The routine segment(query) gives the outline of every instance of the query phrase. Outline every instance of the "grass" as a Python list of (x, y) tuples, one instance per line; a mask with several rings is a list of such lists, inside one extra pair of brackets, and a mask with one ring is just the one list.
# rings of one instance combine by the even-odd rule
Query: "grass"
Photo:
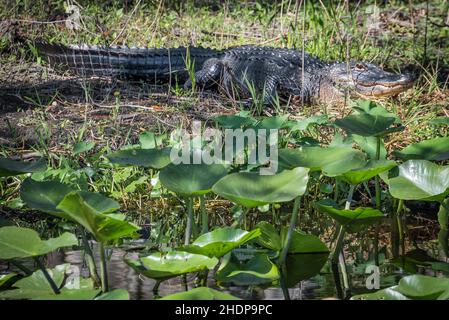
[[(390, 149), (429, 138), (448, 135), (447, 128), (427, 125), (427, 121), (439, 116), (449, 116), (449, 51), (448, 2), (430, 1), (428, 12), (425, 1), (389, 1), (387, 6), (373, 1), (354, 2), (346, 1), (261, 1), (229, 1), (223, 4), (219, 1), (110, 1), (100, 4), (93, 1), (78, 1), (81, 25), (75, 30), (67, 27), (65, 22), (73, 13), (66, 13), (67, 1), (19, 1), (0, 2), (0, 62), (1, 96), (0, 154), (24, 158), (39, 154), (46, 156), (55, 169), (49, 173), (62, 181), (84, 185), (90, 189), (112, 195), (140, 224), (156, 226), (165, 237), (172, 238), (177, 232), (167, 226), (176, 224), (180, 208), (175, 201), (168, 203), (166, 199), (151, 197), (157, 190), (151, 183), (152, 175), (140, 169), (123, 168), (112, 172), (102, 154), (129, 144), (136, 144), (140, 133), (150, 130), (158, 134), (168, 134), (173, 128), (188, 127), (192, 120), (206, 120), (218, 114), (231, 114), (240, 110), (240, 105), (231, 99), (207, 92), (203, 94), (185, 92), (178, 87), (153, 87), (141, 82), (125, 82), (118, 80), (85, 80), (54, 72), (35, 56), (31, 44), (25, 46), (23, 40), (43, 39), (59, 43), (120, 44), (155, 47), (198, 46), (222, 48), (245, 44), (251, 44), (302, 49), (324, 60), (361, 60), (375, 63), (398, 72), (411, 71), (419, 75), (416, 86), (407, 92), (380, 103), (398, 113), (407, 127), (406, 131), (392, 136), (386, 143)], [(304, 108), (292, 102), (281, 102), (275, 108), (259, 110), (262, 114), (289, 113), (291, 118), (299, 119), (318, 114), (327, 114), (332, 118), (347, 115), (351, 109), (344, 106), (316, 106)], [(18, 177), (0, 182), (3, 207), (20, 206), (18, 202)], [(208, 206), (212, 221), (222, 224), (226, 221), (226, 202), (210, 200)], [(72, 145), (83, 140), (96, 142), (93, 150), (77, 155), (72, 152)], [(314, 138), (329, 144), (332, 132), (321, 132), (311, 128)], [(168, 216), (165, 227), (156, 218), (161, 215)], [(85, 173), (95, 167), (96, 180)], [(53, 80), (56, 86), (44, 85)], [(305, 219), (314, 220), (306, 214)]]

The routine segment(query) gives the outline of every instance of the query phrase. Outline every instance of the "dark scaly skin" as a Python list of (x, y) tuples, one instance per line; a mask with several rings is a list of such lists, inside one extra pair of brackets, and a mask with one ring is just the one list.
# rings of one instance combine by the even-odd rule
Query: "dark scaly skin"
[(306, 53), (289, 49), (267, 47), (247, 46), (236, 47), (221, 51), (203, 48), (152, 49), (144, 48), (79, 46), (68, 46), (41, 44), (36, 46), (49, 60), (52, 65), (62, 64), (82, 75), (142, 77), (150, 80), (163, 81), (176, 79), (185, 82), (184, 86), (187, 90), (193, 86), (187, 69), (188, 61), (193, 61), (194, 81), (197, 87), (205, 89), (216, 87), (230, 96), (242, 98), (251, 98), (251, 93), (255, 93), (266, 104), (274, 103), (278, 96), (294, 96), (304, 104), (313, 104), (320, 103), (333, 104), (343, 101), (346, 96), (383, 97), (397, 94), (411, 87), (413, 83), (412, 77), (387, 72), (374, 65), (362, 62), (342, 63), (338, 62), (326, 63)]

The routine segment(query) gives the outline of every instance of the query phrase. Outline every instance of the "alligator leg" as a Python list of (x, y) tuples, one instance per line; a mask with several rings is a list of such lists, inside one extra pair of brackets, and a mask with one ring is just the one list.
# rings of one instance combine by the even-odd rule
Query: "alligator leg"
[[(211, 87), (219, 82), (223, 71), (223, 63), (219, 59), (213, 58), (206, 61), (203, 66), (201, 70), (197, 71), (194, 76), (195, 80), (195, 86), (203, 89)], [(187, 90), (193, 88), (192, 79), (188, 79), (183, 86)]]

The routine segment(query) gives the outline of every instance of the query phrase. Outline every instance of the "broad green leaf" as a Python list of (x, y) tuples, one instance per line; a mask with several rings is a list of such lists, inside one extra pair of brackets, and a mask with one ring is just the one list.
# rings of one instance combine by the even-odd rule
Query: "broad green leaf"
[[(65, 196), (74, 190), (69, 186), (56, 181), (36, 181), (30, 178), (28, 178), (22, 183), (20, 192), (22, 200), (26, 203), (28, 207), (55, 215), (56, 216), (69, 219), (62, 210), (57, 208), (58, 204), (63, 200)], [(77, 191), (94, 210), (99, 213), (108, 213), (116, 211), (120, 208), (120, 205), (114, 200), (97, 193), (82, 191)]]
[(449, 137), (442, 137), (423, 141), (408, 146), (400, 151), (394, 151), (393, 154), (397, 157), (404, 160), (419, 159), (427, 160), (440, 161), (449, 159)]
[(14, 273), (10, 273), (6, 274), (0, 275), (0, 289), (2, 289), (2, 287), (6, 287), (10, 285), (14, 280), (14, 279), (18, 277), (18, 274)]
[(90, 150), (95, 146), (95, 143), (91, 141), (80, 141), (73, 146), (73, 151), (72, 151), (74, 155), (80, 154), (80, 153), (89, 151)]
[(257, 224), (255, 228), (259, 229), (261, 231), (261, 235), (260, 236), (256, 238), (256, 242), (260, 245), (271, 250), (276, 251), (280, 251), (282, 248), (282, 243), (281, 238), (279, 234), (273, 225), (265, 221), (262, 221)]
[(261, 175), (251, 172), (245, 172), (230, 174), (221, 179), (213, 186), (212, 190), (217, 194), (236, 203), (250, 208), (260, 206), (271, 203), (286, 202), (290, 201), (303, 194), (306, 190), (309, 169), (300, 167), (292, 170), (284, 170), (283, 172), (273, 175)]
[[(354, 135), (351, 135), (352, 140), (357, 143), (358, 146), (368, 155), (370, 159), (376, 159), (377, 147), (377, 137), (371, 136), (363, 136), (352, 134)], [(387, 152), (384, 144), (383, 139), (381, 139), (380, 154), (380, 159), (385, 159), (387, 156)]]
[(289, 126), (291, 131), (299, 130), (302, 131), (307, 130), (309, 126), (314, 124), (321, 125), (326, 124), (328, 121), (329, 117), (326, 115), (316, 115), (300, 120), (294, 121), (293, 120)]
[(388, 288), (377, 291), (376, 292), (357, 295), (352, 296), (350, 300), (411, 300), (396, 290), (398, 286), (394, 286), (389, 288)]
[(45, 159), (41, 158), (38, 160), (32, 162), (20, 161), (13, 160), (6, 158), (0, 158), (0, 177), (14, 176), (26, 173), (29, 173), (45, 171), (47, 167)]
[(141, 257), (139, 260), (125, 259), (125, 262), (135, 270), (147, 277), (154, 279), (163, 280), (192, 272), (196, 272), (207, 269), (211, 270), (215, 267), (219, 260), (213, 257), (212, 258), (202, 255), (179, 251), (171, 251), (167, 253), (156, 252), (145, 257)]
[(398, 131), (402, 130), (402, 127), (391, 127), (395, 122), (395, 118), (386, 117), (374, 115), (366, 114), (359, 115), (350, 115), (342, 119), (337, 119), (334, 124), (343, 129), (350, 134), (354, 134), (362, 136), (374, 136), (379, 137), (391, 132)]
[(449, 198), (447, 199), (445, 199), (440, 205), (440, 206), (438, 214), (438, 221), (441, 229), (449, 229)]
[(128, 291), (124, 289), (116, 289), (111, 291), (110, 291), (99, 296), (94, 299), (96, 300), (128, 300), (130, 299)]
[(32, 229), (16, 227), (14, 226), (0, 227), (0, 259), (9, 259), (30, 257), (39, 256), (49, 253), (59, 248), (72, 246), (78, 244), (76, 236), (71, 233), (66, 232), (56, 238), (51, 238), (47, 240), (41, 240), (37, 232)]
[(216, 122), (222, 127), (226, 129), (237, 129), (242, 128), (249, 127), (253, 125), (257, 122), (254, 118), (250, 117), (246, 117), (235, 115), (221, 115), (214, 118), (212, 119)]
[(122, 237), (131, 236), (140, 228), (123, 220), (120, 215), (118, 220), (114, 215), (99, 213), (87, 200), (82, 192), (70, 192), (58, 205), (56, 208), (64, 212), (64, 216), (73, 221), (78, 223), (87, 229), (99, 241), (105, 241), (118, 239)]
[(215, 276), (216, 280), (226, 283), (232, 283), (236, 285), (257, 285), (265, 283), (271, 283), (279, 278), (279, 271), (275, 264), (271, 262), (268, 256), (264, 254), (256, 254), (255, 256), (245, 263), (241, 263), (237, 259), (233, 259), (231, 255), (220, 267)]
[(449, 117), (443, 116), (445, 117), (438, 117), (429, 121), (429, 124), (435, 125), (442, 126), (446, 125), (449, 126)]
[(337, 176), (350, 170), (364, 166), (366, 162), (365, 155), (361, 152), (350, 147), (330, 147), (326, 148), (318, 147), (303, 147), (296, 149), (283, 149), (279, 150), (278, 158), (279, 164), (279, 171), (283, 169), (292, 169), (298, 167), (303, 167), (308, 168), (312, 171), (323, 171), (323, 173), (329, 176)]
[(380, 175), (385, 182), (389, 185), (390, 194), (397, 199), (409, 200), (442, 201), (449, 193), (449, 166), (440, 166), (429, 161), (425, 160), (410, 160), (398, 166), (397, 170), (390, 171), (389, 174), (384, 173)]
[(445, 300), (449, 299), (449, 279), (445, 278), (438, 278), (429, 276), (421, 275), (413, 275), (402, 278), (400, 282), (395, 290), (408, 297), (412, 299), (441, 300)]
[[(9, 290), (0, 292), (0, 299), (4, 298), (9, 299), (20, 299), (43, 300), (90, 300), (97, 296), (100, 291), (99, 289), (94, 289), (91, 279), (80, 279), (79, 283), (81, 284), (79, 288), (74, 288), (68, 285), (66, 285), (60, 289), (61, 294), (55, 294), (51, 288), (42, 271), (38, 270), (31, 275), (18, 281), (14, 285), (15, 290)], [(56, 284), (59, 289), (64, 281), (65, 273), (69, 266), (68, 264), (56, 266), (54, 269), (46, 269)]]
[[(294, 230), (292, 235), (291, 242), (288, 253), (290, 254), (317, 253), (328, 253), (329, 251), (325, 244), (316, 236), (304, 233), (305, 232)], [(287, 237), (288, 227), (283, 227), (281, 233), (281, 237), (283, 245), (284, 245)]]
[(354, 185), (358, 184), (362, 182), (370, 179), (385, 171), (387, 171), (393, 168), (397, 165), (396, 162), (389, 160), (369, 160), (364, 167), (357, 168), (353, 169), (342, 174), (340, 177), (348, 183)]
[(139, 136), (139, 140), (141, 148), (142, 149), (153, 149), (157, 147), (157, 145), (156, 138), (154, 133), (149, 131), (148, 131), (141, 133)]
[(205, 287), (198, 287), (200, 288), (195, 288), (185, 292), (181, 292), (166, 296), (159, 300), (239, 300), (241, 299), (232, 295), (209, 288)]
[(179, 250), (207, 256), (220, 258), (233, 249), (238, 247), (249, 241), (258, 237), (261, 233), (259, 229), (255, 229), (249, 232), (244, 230), (226, 227), (224, 228), (219, 228), (204, 234), (199, 237), (191, 244), (180, 248)]
[(291, 288), (297, 285), (301, 281), (309, 279), (314, 276), (318, 274), (326, 263), (328, 259), (328, 253), (308, 253), (306, 254), (291, 254), (287, 255), (286, 262), (285, 282), (287, 287)]
[(171, 148), (164, 148), (162, 149), (136, 149), (122, 150), (106, 155), (110, 162), (116, 164), (124, 166), (138, 166), (147, 167), (155, 169), (161, 169), (166, 166), (171, 162), (170, 157)]
[(196, 196), (205, 194), (211, 191), (213, 185), (219, 180), (227, 174), (227, 169), (224, 165), (218, 164), (213, 164), (209, 165), (203, 164), (181, 164), (177, 165), (171, 164), (160, 171), (159, 178), (162, 186), (175, 193), (185, 196)]
[(255, 129), (264, 129), (268, 130), (273, 129), (280, 129), (284, 127), (288, 119), (288, 115), (280, 115), (282, 116), (278, 116), (266, 117), (262, 118), (256, 125), (252, 126)]
[(353, 210), (338, 209), (336, 203), (328, 199), (324, 200), (321, 200), (315, 203), (318, 210), (329, 215), (338, 222), (345, 227), (346, 231), (351, 232), (357, 232), (369, 225), (379, 222), (383, 218), (383, 213), (377, 209), (362, 207), (357, 208)]

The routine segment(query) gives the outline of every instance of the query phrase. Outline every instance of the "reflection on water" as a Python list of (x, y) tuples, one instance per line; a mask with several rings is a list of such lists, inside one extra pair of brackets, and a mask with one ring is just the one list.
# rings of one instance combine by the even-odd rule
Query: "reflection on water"
[[(294, 264), (291, 260), (287, 265), (291, 274), (290, 279), (306, 279), (298, 282), (292, 281), (293, 287), (289, 289), (291, 299), (301, 300), (337, 298), (337, 292), (333, 274), (328, 272), (317, 275), (307, 274), (305, 269), (314, 263), (319, 263), (320, 256), (313, 256)], [(108, 262), (108, 276), (111, 289), (122, 288), (128, 291), (131, 299), (141, 300), (154, 299), (153, 290), (156, 281), (145, 277), (137, 273), (122, 260), (127, 253), (130, 258), (136, 258), (138, 253), (129, 253), (115, 247)], [(213, 275), (209, 275), (208, 286), (226, 292), (243, 299), (268, 300), (280, 300), (284, 298), (281, 288), (277, 287), (231, 286), (218, 288), (213, 279)], [(77, 266), (81, 275), (87, 277), (89, 273), (84, 261), (83, 251), (56, 251), (47, 256), (47, 263), (50, 268), (63, 263), (69, 263), (73, 266)], [(159, 285), (159, 295), (164, 296), (185, 290), (182, 277), (165, 280)], [(350, 279), (352, 294), (358, 294), (368, 292), (365, 285), (366, 276), (363, 271), (350, 272)], [(381, 288), (396, 284), (403, 275), (395, 270), (388, 273), (383, 273), (381, 277)], [(12, 271), (20, 272), (14, 266), (0, 263), (0, 274)], [(187, 278), (189, 289), (196, 287), (195, 274), (190, 274)], [(33, 261), (29, 259), (21, 262), (34, 270)], [(99, 267), (100, 261), (97, 248), (94, 248), (95, 259)], [(287, 276), (286, 282), (290, 281)]]
[[(123, 261), (126, 252), (120, 249), (114, 249), (108, 263), (108, 276), (111, 289), (120, 288), (128, 290), (131, 299), (143, 300), (155, 298), (152, 291), (156, 281), (138, 274)], [(335, 292), (332, 275), (326, 275), (325, 278), (318, 276), (301, 282), (293, 288), (289, 289), (291, 299), (320, 299), (328, 297), (335, 296)], [(218, 288), (214, 282), (212, 276), (210, 276), (208, 285), (213, 288), (225, 291), (240, 298), (262, 300), (266, 299), (275, 300), (282, 300), (284, 297), (281, 289), (277, 287), (266, 288), (254, 287), (231, 286), (224, 288)], [(51, 254), (47, 259), (49, 266), (54, 266), (63, 263), (69, 263), (80, 268), (81, 275), (88, 276), (88, 269), (84, 262), (82, 251), (67, 251)], [(164, 296), (185, 290), (183, 284), (181, 277), (177, 277), (161, 282), (159, 289), (159, 295)], [(189, 288), (195, 288), (195, 277), (192, 273), (188, 278)], [(96, 262), (99, 266), (99, 256), (94, 248)]]

